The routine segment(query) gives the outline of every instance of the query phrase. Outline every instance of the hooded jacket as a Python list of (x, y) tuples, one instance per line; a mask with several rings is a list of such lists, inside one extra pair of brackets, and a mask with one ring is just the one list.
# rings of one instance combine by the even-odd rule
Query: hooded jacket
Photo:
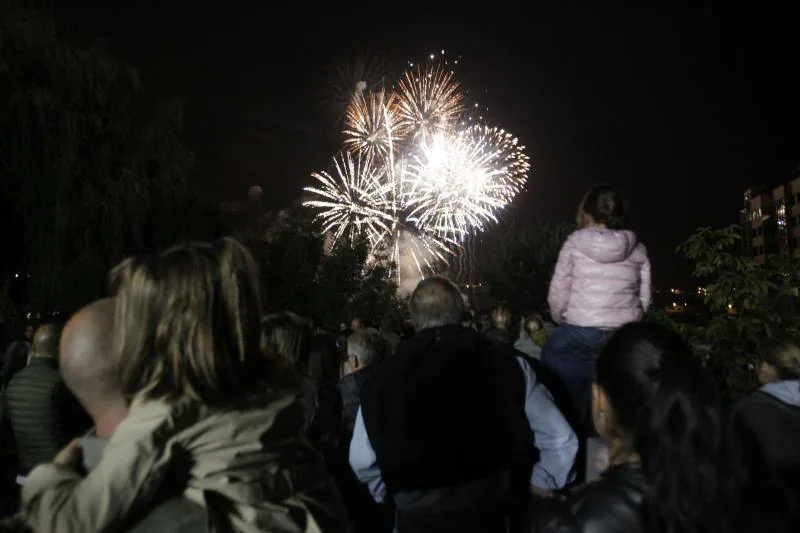
[(570, 235), (561, 250), (549, 290), (548, 301), (552, 317), (557, 323), (565, 323), (576, 326), (615, 329), (627, 323), (641, 320), (649, 308), (651, 297), (651, 272), (646, 250), (632, 231), (589, 228), (579, 230)]
[(154, 401), (133, 403), (128, 417), (117, 429), (108, 443), (100, 462), (85, 478), (72, 469), (49, 464), (41, 465), (32, 472), (23, 488), (22, 514), (32, 530), (56, 533), (122, 531), (157, 504), (157, 492), (167, 482), (184, 488), (183, 497), (206, 508), (209, 532), (243, 532), (320, 533), (349, 531), (345, 509), (321, 458), (302, 437), (304, 422), (302, 407), (295, 392), (274, 390), (222, 411), (187, 401), (170, 404)]
[(789, 468), (800, 469), (800, 458), (796, 452), (800, 447), (800, 380), (784, 380), (763, 386), (758, 392), (743, 399), (734, 410), (732, 416), (734, 435), (742, 455), (740, 460), (751, 475), (760, 476), (772, 471)]

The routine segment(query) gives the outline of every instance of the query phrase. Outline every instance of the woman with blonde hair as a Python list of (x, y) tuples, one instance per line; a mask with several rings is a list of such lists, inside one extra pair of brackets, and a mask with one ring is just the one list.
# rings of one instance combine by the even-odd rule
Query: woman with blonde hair
[(54, 533), (114, 531), (125, 530), (159, 500), (174, 496), (163, 493), (171, 487), (206, 510), (209, 531), (310, 533), (348, 530), (345, 509), (319, 455), (303, 440), (303, 409), (298, 401), (299, 387), (274, 359), (265, 356), (260, 347), (260, 305), (256, 262), (236, 240), (224, 239), (214, 243), (177, 246), (157, 254), (126, 259), (112, 271), (112, 287), (116, 302), (115, 334), (118, 345), (117, 361), (121, 387), (130, 403), (130, 415), (115, 431), (98, 466), (84, 477), (74, 468), (76, 446), (67, 447), (51, 464), (40, 465), (31, 474), (23, 490), (22, 514), (32, 530)]

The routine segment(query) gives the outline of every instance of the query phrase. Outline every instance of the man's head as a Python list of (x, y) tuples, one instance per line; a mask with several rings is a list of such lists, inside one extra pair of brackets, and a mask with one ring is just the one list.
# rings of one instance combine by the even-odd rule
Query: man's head
[(290, 364), (300, 370), (307, 370), (311, 340), (313, 335), (313, 329), (308, 321), (291, 312), (282, 312), (269, 315), (262, 319), (262, 349), (268, 354)]
[(386, 348), (384, 339), (379, 331), (373, 328), (363, 328), (353, 332), (347, 340), (347, 348), (348, 362), (353, 371), (359, 370), (381, 360), (385, 355)]
[(509, 305), (505, 302), (501, 302), (493, 309), (492, 316), (492, 321), (495, 328), (506, 331), (510, 328), (513, 314)]
[(351, 329), (353, 330), (357, 330), (363, 328), (363, 321), (359, 318), (353, 318), (351, 322)]
[(417, 329), (425, 329), (461, 323), (465, 309), (464, 300), (457, 286), (446, 278), (436, 276), (422, 280), (413, 292), (409, 301), (409, 311), (412, 319)]
[(37, 329), (33, 336), (32, 347), (32, 357), (54, 358), (58, 357), (59, 340), (61, 331), (59, 327), (54, 324), (46, 324)]
[(61, 340), (60, 367), (63, 378), (67, 386), (93, 418), (97, 427), (98, 436), (109, 436), (127, 414), (127, 406), (120, 385), (113, 354), (115, 348), (113, 339), (115, 307), (114, 299), (103, 299), (87, 305), (70, 318), (65, 327)]

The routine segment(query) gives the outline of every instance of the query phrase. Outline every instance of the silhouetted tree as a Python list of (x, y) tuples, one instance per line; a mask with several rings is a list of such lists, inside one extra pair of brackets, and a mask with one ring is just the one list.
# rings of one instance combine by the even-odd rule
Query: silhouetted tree
[(184, 108), (176, 99), (153, 106), (146, 106), (137, 70), (97, 48), (81, 49), (59, 41), (51, 20), (18, 0), (7, 0), (0, 5), (0, 167), (3, 189), (0, 202), (3, 253), (10, 260), (0, 274), (22, 273), (27, 281), (25, 299), (39, 309), (70, 309), (104, 293), (107, 269), (127, 254), (156, 250), (186, 238), (206, 238), (216, 233), (216, 211), (198, 200), (188, 182), (193, 156), (180, 140)]
[(486, 239), (490, 244), (481, 263), (482, 277), (489, 285), (493, 299), (508, 301), (516, 310), (539, 309), (546, 306), (549, 285), (560, 249), (573, 228), (566, 224), (555, 224), (529, 225), (518, 217), (512, 217), (493, 230)]
[(313, 214), (308, 208), (297, 207), (280, 212), (267, 231), (263, 243), (249, 242), (260, 262), (265, 298), (265, 305), (268, 311), (291, 310), (303, 315), (317, 317), (330, 327), (357, 315), (365, 319), (377, 318), (396, 309), (396, 285), (382, 261), (368, 261), (369, 250), (366, 242), (341, 242), (330, 250), (325, 250), (325, 238), (320, 233), (320, 227), (313, 221)]

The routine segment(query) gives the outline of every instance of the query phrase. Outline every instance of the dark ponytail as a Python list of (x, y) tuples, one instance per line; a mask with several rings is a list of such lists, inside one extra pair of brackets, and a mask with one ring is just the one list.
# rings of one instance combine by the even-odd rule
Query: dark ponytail
[(609, 229), (616, 230), (626, 229), (628, 218), (628, 212), (625, 200), (619, 191), (607, 185), (601, 185), (595, 186), (587, 192), (582, 203), (582, 210), (591, 217), (594, 222), (605, 226)]
[(654, 324), (630, 324), (617, 331), (602, 350), (597, 363), (597, 381), (608, 397), (614, 410), (615, 427), (621, 436), (629, 438), (651, 487), (643, 509), (646, 529), (655, 533), (701, 533), (724, 530), (722, 506), (720, 401), (715, 384), (678, 335)]

